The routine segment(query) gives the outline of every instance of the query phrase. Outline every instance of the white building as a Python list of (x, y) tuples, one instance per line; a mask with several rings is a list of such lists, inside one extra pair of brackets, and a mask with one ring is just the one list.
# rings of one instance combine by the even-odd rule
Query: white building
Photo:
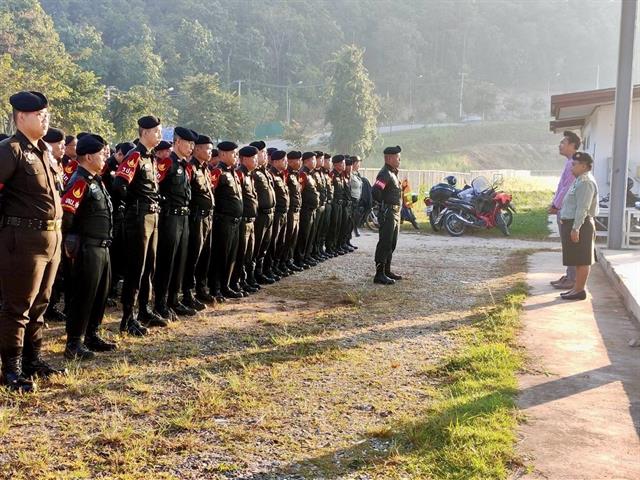
[[(594, 174), (596, 178), (601, 196), (609, 194), (612, 162), (614, 127), (614, 106), (615, 88), (603, 89), (555, 95), (551, 96), (551, 114), (554, 119), (550, 123), (550, 128), (552, 132), (560, 133), (565, 130), (579, 130), (583, 143), (581, 150), (590, 153), (594, 160)], [(635, 85), (633, 92), (633, 98), (630, 143), (628, 176), (633, 178), (635, 182), (634, 193), (640, 193), (640, 85)]]

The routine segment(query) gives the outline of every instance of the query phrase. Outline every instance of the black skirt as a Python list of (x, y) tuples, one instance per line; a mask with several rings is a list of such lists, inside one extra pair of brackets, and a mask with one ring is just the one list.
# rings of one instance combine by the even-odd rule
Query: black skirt
[(595, 225), (592, 217), (588, 216), (581, 227), (579, 233), (579, 243), (572, 242), (570, 236), (573, 225), (573, 219), (563, 219), (561, 226), (561, 234), (563, 261), (563, 265), (568, 266), (587, 266), (595, 263)]

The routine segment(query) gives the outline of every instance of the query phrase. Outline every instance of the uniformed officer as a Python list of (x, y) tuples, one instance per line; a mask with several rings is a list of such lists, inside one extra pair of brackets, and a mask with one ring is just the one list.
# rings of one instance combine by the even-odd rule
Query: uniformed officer
[(287, 276), (302, 269), (294, 264), (296, 257), (296, 250), (298, 243), (299, 232), (300, 214), (302, 206), (302, 188), (299, 177), (299, 171), (301, 167), (302, 157), (302, 153), (298, 151), (292, 151), (287, 154), (287, 184), (289, 192), (289, 208), (287, 216), (287, 225), (285, 235), (285, 239), (284, 256), (281, 260), (276, 273)]
[[(189, 240), (185, 273), (183, 283), (183, 298), (182, 303), (186, 306), (199, 311), (204, 309), (206, 303), (212, 303), (216, 299), (207, 292), (207, 279), (209, 267), (209, 258), (211, 250), (211, 238), (213, 207), (214, 198), (208, 164), (213, 149), (212, 140), (207, 135), (199, 135), (196, 141), (191, 162), (191, 197), (189, 223)], [(192, 292), (196, 289), (195, 298)]]
[(163, 140), (161, 140), (158, 145), (154, 149), (154, 154), (156, 161), (160, 161), (169, 158), (172, 152), (173, 147), (173, 143)]
[(213, 294), (217, 299), (224, 298), (242, 298), (242, 294), (232, 289), (230, 285), (231, 277), (236, 261), (239, 236), (239, 226), (243, 211), (242, 193), (239, 179), (234, 170), (236, 162), (238, 147), (233, 141), (223, 141), (217, 145), (219, 164), (211, 171), (215, 202), (215, 210), (213, 224), (213, 233), (212, 260), (214, 273)]
[(300, 179), (302, 195), (302, 208), (300, 218), (300, 234), (297, 248), (296, 265), (301, 268), (306, 268), (317, 265), (317, 262), (311, 257), (313, 228), (320, 199), (319, 187), (317, 183), (317, 177), (313, 175), (316, 165), (316, 158), (314, 152), (306, 152), (302, 155), (303, 165), (300, 171)]
[(77, 137), (73, 135), (67, 135), (65, 138), (65, 151), (62, 160), (63, 171), (62, 175), (64, 186), (68, 182), (73, 174), (77, 168), (76, 153)]
[(167, 322), (179, 316), (195, 316), (196, 310), (181, 303), (178, 296), (182, 289), (189, 237), (189, 207), (191, 200), (191, 167), (189, 163), (198, 135), (195, 131), (179, 126), (174, 128), (173, 150), (167, 158), (161, 159), (156, 162), (161, 208), (158, 230), (158, 250), (154, 283), (155, 308), (154, 312)]
[[(125, 202), (126, 256), (127, 269), (122, 291), (123, 315), (119, 330), (135, 336), (146, 335), (147, 329), (139, 322), (144, 322), (150, 326), (161, 326), (167, 324), (164, 320), (151, 312), (149, 305), (153, 275), (155, 270), (158, 229), (159, 195), (153, 149), (161, 140), (162, 129), (160, 119), (153, 116), (145, 116), (138, 120), (139, 141), (136, 147), (128, 153), (118, 168), (114, 182), (114, 193)], [(134, 315), (134, 306), (139, 303), (138, 319)]]
[(255, 293), (259, 290), (249, 283), (247, 272), (253, 268), (253, 250), (255, 242), (254, 225), (257, 214), (258, 202), (253, 178), (251, 175), (257, 164), (258, 149), (253, 146), (245, 146), (238, 151), (240, 164), (236, 169), (236, 173), (239, 179), (242, 191), (243, 211), (239, 229), (239, 240), (237, 257), (231, 284), (232, 288), (245, 296), (251, 293)]
[(71, 260), (72, 286), (71, 303), (66, 327), (67, 341), (64, 356), (69, 359), (89, 360), (94, 357), (94, 352), (110, 351), (116, 348), (115, 344), (106, 341), (99, 336), (98, 330), (103, 318), (111, 282), (111, 270), (109, 249), (112, 233), (112, 203), (99, 174), (103, 169), (106, 156), (104, 147), (106, 143), (99, 135), (91, 135), (82, 136), (77, 145), (77, 154), (78, 168), (68, 183), (68, 187), (62, 199), (62, 208), (64, 212), (62, 227), (64, 238), (64, 254)]
[(328, 152), (316, 158), (322, 161), (322, 166), (321, 170), (326, 187), (326, 195), (325, 210), (322, 228), (320, 229), (319, 236), (319, 252), (329, 258), (335, 256), (327, 252), (327, 239), (331, 226), (333, 202), (333, 197), (334, 193), (332, 180), (329, 174), (331, 170), (331, 156)]
[(375, 252), (376, 274), (374, 278), (374, 283), (389, 285), (402, 278), (391, 271), (392, 254), (396, 247), (399, 230), (400, 213), (402, 192), (400, 182), (397, 175), (400, 164), (400, 158), (401, 146), (385, 147), (384, 154), (385, 164), (380, 171), (372, 188), (372, 198), (380, 204), (379, 222), (380, 226), (379, 233), (379, 240)]
[(312, 243), (311, 252), (312, 258), (318, 261), (324, 261), (330, 257), (323, 253), (320, 243), (323, 229), (324, 229), (327, 199), (328, 182), (327, 178), (324, 174), (323, 167), (324, 154), (320, 151), (315, 151), (316, 161), (316, 167), (313, 172), (313, 175), (316, 179), (320, 196), (319, 203), (312, 233)]
[(264, 275), (264, 263), (271, 241), (273, 225), (275, 204), (275, 194), (273, 176), (268, 170), (268, 161), (269, 153), (264, 141), (257, 141), (250, 144), (259, 149), (258, 158), (258, 166), (252, 173), (258, 201), (258, 212), (255, 224), (254, 265), (254, 271), (249, 277), (254, 281), (253, 285), (260, 284), (272, 284), (276, 281), (272, 277)]
[(345, 169), (342, 173), (344, 180), (344, 198), (345, 202), (343, 212), (343, 217), (341, 231), (341, 244), (343, 249), (349, 252), (352, 252), (358, 248), (350, 243), (353, 222), (352, 221), (352, 211), (353, 205), (351, 193), (351, 170), (353, 161), (353, 157), (345, 154)]
[(352, 164), (350, 179), (350, 189), (352, 204), (352, 230), (356, 237), (360, 236), (358, 228), (361, 223), (362, 212), (360, 206), (360, 201), (362, 194), (362, 189), (363, 181), (359, 171), (361, 160), (359, 156), (351, 156)]
[(0, 142), (0, 191), (3, 195), (0, 211), (0, 287), (4, 299), (0, 312), (0, 354), (3, 382), (12, 391), (31, 391), (34, 387), (28, 377), (36, 375), (45, 377), (60, 372), (41, 359), (43, 315), (48, 305), (61, 254), (61, 228), (62, 209), (48, 150), (42, 138), (48, 130), (49, 118), (47, 98), (41, 92), (23, 91), (10, 96), (13, 118), (17, 131), (13, 136)]
[(343, 217), (343, 212), (345, 204), (344, 198), (345, 192), (344, 180), (342, 173), (345, 168), (345, 155), (337, 154), (332, 157), (332, 162), (333, 168), (329, 175), (332, 183), (333, 197), (331, 223), (330, 230), (327, 239), (327, 245), (329, 253), (335, 255), (343, 255), (348, 252), (342, 248), (340, 244), (340, 234)]
[(281, 277), (273, 271), (273, 266), (277, 264), (283, 253), (286, 230), (287, 215), (289, 207), (289, 193), (286, 181), (286, 171), (287, 165), (286, 152), (282, 151), (277, 151), (271, 154), (271, 164), (269, 168), (269, 172), (273, 177), (276, 202), (273, 222), (271, 242), (265, 261), (264, 268), (264, 273), (268, 276), (278, 281)]

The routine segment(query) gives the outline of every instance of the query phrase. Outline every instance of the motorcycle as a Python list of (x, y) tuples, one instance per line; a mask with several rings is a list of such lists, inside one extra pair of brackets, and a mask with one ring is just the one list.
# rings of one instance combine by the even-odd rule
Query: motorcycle
[(379, 209), (379, 203), (375, 201), (372, 202), (372, 207), (365, 218), (364, 223), (366, 227), (373, 231), (379, 231), (379, 221), (378, 217)]
[(509, 235), (515, 209), (511, 203), (512, 195), (497, 190), (502, 180), (496, 179), (492, 185), (483, 177), (478, 177), (472, 181), (471, 188), (461, 192), (456, 196), (450, 196), (444, 203), (444, 207), (434, 221), (437, 225), (441, 223), (450, 236), (462, 236), (467, 228), (491, 228), (498, 227), (504, 235)]
[(446, 210), (446, 203), (451, 197), (462, 198), (467, 198), (471, 186), (466, 185), (461, 189), (456, 189), (457, 180), (455, 176), (451, 175), (445, 178), (446, 183), (442, 182), (435, 185), (430, 189), (429, 194), (424, 200), (426, 208), (426, 213), (429, 219), (430, 226), (434, 232), (440, 231), (443, 227), (444, 218), (448, 210)]

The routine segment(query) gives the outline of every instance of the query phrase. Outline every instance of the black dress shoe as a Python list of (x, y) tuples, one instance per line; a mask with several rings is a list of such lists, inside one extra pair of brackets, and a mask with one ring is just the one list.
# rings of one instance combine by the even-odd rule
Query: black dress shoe
[(68, 370), (55, 368), (46, 362), (42, 358), (38, 357), (30, 360), (25, 359), (23, 363), (22, 370), (23, 376), (26, 378), (38, 377), (45, 378), (55, 374), (59, 374), (66, 375)]
[(129, 335), (136, 336), (144, 336), (148, 334), (148, 329), (141, 324), (134, 318), (129, 321), (126, 331)]
[(583, 290), (579, 292), (571, 293), (561, 294), (561, 298), (565, 300), (585, 300), (587, 296), (586, 292), (587, 291)]
[(153, 313), (157, 316), (161, 317), (166, 323), (176, 320), (176, 313), (172, 311), (172, 309), (168, 305), (164, 304), (162, 305), (156, 305)]
[(112, 351), (117, 349), (117, 345), (114, 343), (106, 341), (97, 334), (87, 335), (85, 338), (84, 344), (86, 348), (94, 352), (103, 352)]
[(170, 307), (169, 307), (176, 315), (181, 316), (194, 316), (198, 313), (195, 309), (188, 306), (180, 302), (178, 302), (178, 303), (170, 305)]
[(28, 393), (34, 390), (33, 382), (23, 376), (22, 372), (17, 373), (15, 372), (5, 372), (3, 375), (3, 379), (2, 383), (8, 390), (16, 392)]
[(146, 309), (142, 309), (138, 316), (139, 320), (145, 325), (149, 327), (167, 327), (169, 320), (166, 320), (157, 314)]
[(389, 270), (387, 270), (386, 272), (385, 270), (385, 275), (389, 278), (393, 280), (402, 280), (403, 277), (400, 275), (394, 273)]
[(348, 241), (347, 246), (354, 250), (357, 250), (358, 248), (359, 247), (352, 244), (349, 242)]
[[(206, 309), (206, 305), (197, 300), (196, 298), (189, 294), (190, 295), (184, 295), (181, 304), (189, 308), (193, 309), (197, 311), (201, 311)], [(174, 308), (174, 311), (178, 312)]]
[(380, 272), (374, 276), (373, 282), (377, 284), (390, 285), (391, 285), (395, 284), (395, 280), (388, 278), (384, 273)]
[(91, 351), (80, 341), (73, 341), (67, 343), (64, 353), (64, 357), (70, 360), (78, 360), (82, 361), (91, 360), (95, 358), (95, 354)]
[(234, 299), (243, 298), (243, 295), (239, 292), (235, 291), (231, 289), (225, 289), (221, 291), (221, 293), (225, 298)]
[(269, 284), (269, 285), (275, 283), (275, 279), (269, 276), (267, 276), (263, 274), (257, 274), (256, 277), (257, 282), (262, 285)]
[(199, 301), (206, 304), (214, 303), (215, 301), (215, 297), (206, 292), (202, 291), (196, 293), (195, 298)]

